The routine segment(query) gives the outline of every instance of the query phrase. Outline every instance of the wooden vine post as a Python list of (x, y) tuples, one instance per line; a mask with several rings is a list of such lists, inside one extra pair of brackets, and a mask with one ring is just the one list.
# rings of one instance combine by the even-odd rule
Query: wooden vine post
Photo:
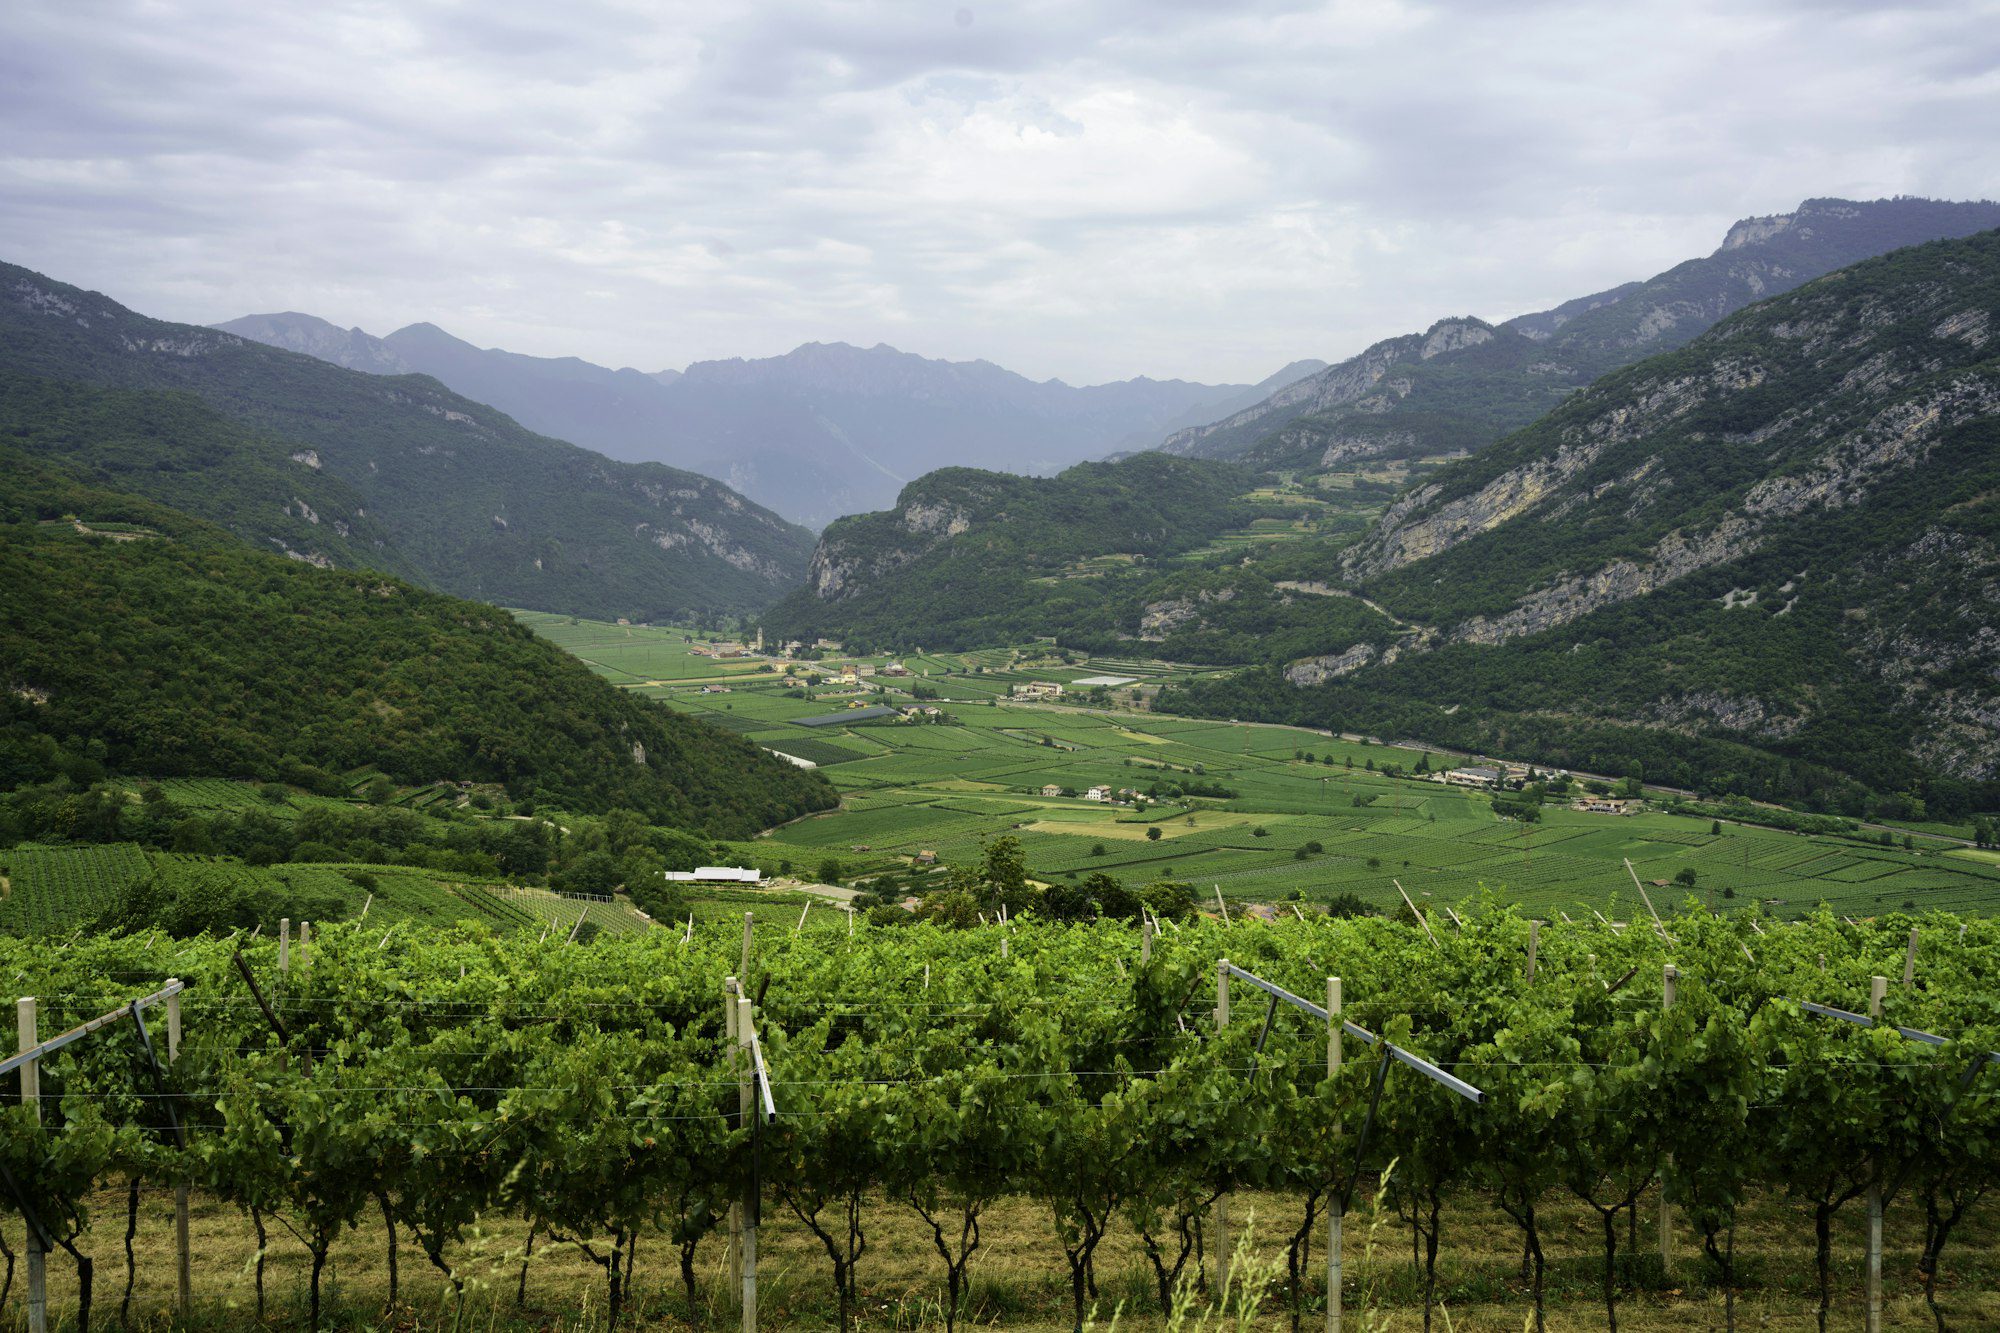
[[(1882, 1282), (1883, 1206), (1879, 1162), (1867, 1192), (1866, 1312), (1865, 1333), (1882, 1333)], [(1886, 976), (1872, 976), (1868, 1012), (1871, 1019), (1880, 1022), (1888, 984)]]
[[(1663, 1274), (1672, 1275), (1672, 1228), (1671, 1207), (1667, 1196), (1666, 1183), (1663, 1177), (1661, 1184), (1658, 1224), (1659, 1249)], [(1672, 1009), (1677, 998), (1679, 971), (1673, 963), (1663, 965), (1663, 1009)], [(1667, 1167), (1671, 1170), (1672, 1157), (1670, 1153), (1666, 1158)]]
[[(1218, 1293), (1227, 1282), (1231, 1258), (1228, 1207), (1228, 1198), (1225, 1192), (1217, 1198), (1213, 1208), (1217, 1262), (1217, 1272), (1220, 1278), (1217, 1287)], [(1217, 965), (1217, 987), (1214, 1020), (1219, 1043), (1228, 1025), (1230, 1014), (1230, 991), (1229, 960), (1220, 959)]]
[[(741, 1287), (741, 1327), (744, 1333), (755, 1333), (758, 1315), (757, 1266), (757, 1198), (753, 1172), (752, 1183), (746, 1185), (744, 1197), (740, 1205), (742, 1219), (740, 1249)], [(754, 1015), (751, 999), (739, 994), (735, 1001), (737, 1014), (736, 1028), (737, 1044), (736, 1054), (743, 1072), (739, 1088), (744, 1125), (758, 1114), (755, 1104), (755, 1071), (752, 1051)]]
[[(1341, 1196), (1336, 1189), (1328, 1219), (1327, 1296), (1327, 1333), (1341, 1333), (1342, 1321), (1343, 1240), (1343, 1211), (1340, 1205)], [(1338, 977), (1327, 977), (1327, 1007), (1328, 1019), (1327, 1072), (1330, 1081), (1337, 1077), (1343, 1061), (1342, 998), (1342, 980)], [(1336, 1141), (1335, 1156), (1337, 1161), (1341, 1126), (1337, 1118), (1332, 1130)]]
[[(26, 1225), (27, 1305), (27, 1333), (46, 1333), (46, 1256), (36, 1225)], [(17, 1021), (18, 1051), (27, 1052), (39, 1044), (36, 998), (22, 996), (17, 1003)], [(39, 1060), (29, 1060), (19, 1068), (21, 1101), (30, 1107), (34, 1118), (38, 1123), (41, 1117), (39, 1103)]]
[(1543, 923), (1539, 920), (1530, 920), (1529, 925), (1529, 937), (1525, 977), (1526, 982), (1533, 983), (1536, 971), (1538, 954), (1539, 934)]
[(1154, 932), (1152, 924), (1149, 920), (1142, 921), (1141, 932), (1141, 964), (1150, 964), (1152, 956), (1153, 938)]

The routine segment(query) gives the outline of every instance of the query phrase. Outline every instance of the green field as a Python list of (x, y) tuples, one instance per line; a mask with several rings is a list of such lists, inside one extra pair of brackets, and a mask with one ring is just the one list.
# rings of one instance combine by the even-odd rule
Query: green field
[(227, 858), (146, 851), (135, 844), (43, 846), (22, 845), (1, 853), (0, 931), (26, 936), (62, 934), (87, 925), (118, 904), (125, 890), (152, 875), (175, 887), (194, 881), (248, 889), (271, 888), (321, 905), (321, 919), (362, 920), (388, 928), (405, 921), (437, 925), (477, 921), (496, 931), (570, 931), (580, 917), (601, 931), (616, 933), (646, 929), (649, 924), (622, 899), (607, 903), (567, 897), (464, 874), (396, 865), (290, 864), (254, 867)]
[[(1823, 901), (1855, 917), (1899, 908), (2000, 912), (2000, 863), (1930, 845), (1907, 851), (1848, 837), (1810, 837), (1730, 823), (1711, 835), (1710, 821), (1655, 811), (1623, 816), (1588, 814), (1549, 804), (1535, 826), (1497, 817), (1486, 796), (1411, 776), (1391, 777), (1370, 769), (1416, 767), (1421, 751), (1352, 742), (1297, 729), (1006, 701), (1013, 684), (1113, 673), (1156, 682), (1190, 670), (1135, 658), (1062, 663), (1043, 646), (909, 659), (917, 675), (848, 697), (867, 703), (911, 704), (906, 689), (921, 682), (950, 716), (950, 726), (878, 720), (806, 729), (797, 720), (829, 713), (829, 697), (795, 698), (783, 680), (741, 664), (730, 693), (700, 693), (697, 685), (649, 687), (644, 692), (784, 752), (816, 761), (845, 796), (841, 809), (781, 828), (757, 845), (761, 861), (789, 860), (802, 868), (838, 858), (849, 877), (905, 867), (921, 851), (948, 863), (976, 861), (993, 836), (1019, 837), (1033, 874), (1047, 881), (1103, 872), (1133, 884), (1165, 878), (1194, 882), (1205, 896), (1276, 903), (1349, 891), (1380, 907), (1397, 902), (1397, 882), (1414, 897), (1454, 905), (1485, 890), (1550, 914), (1628, 913), (1639, 908), (1627, 858), (1661, 907), (1689, 891), (1672, 880), (1692, 868), (1696, 893), (1725, 911), (1763, 903), (1774, 915), (1795, 916)], [(589, 645), (601, 667), (644, 659), (647, 670), (715, 670), (714, 662), (687, 656), (683, 632), (526, 618), (561, 643)], [(1039, 794), (1047, 784), (1082, 792), (1096, 785), (1143, 790), (1155, 782), (1216, 784), (1236, 794), (1134, 808)]]

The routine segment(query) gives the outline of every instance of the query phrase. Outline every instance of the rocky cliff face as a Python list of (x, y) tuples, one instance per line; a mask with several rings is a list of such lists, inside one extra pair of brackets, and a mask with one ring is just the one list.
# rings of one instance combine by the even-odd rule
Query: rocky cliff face
[(1219, 421), (1175, 433), (1160, 444), (1161, 451), (1180, 456), (1229, 457), (1245, 452), (1243, 443), (1310, 414), (1323, 413), (1350, 406), (1379, 414), (1410, 392), (1410, 381), (1391, 381), (1391, 373), (1401, 366), (1425, 361), (1491, 341), (1495, 329), (1480, 320), (1466, 318), (1440, 321), (1423, 334), (1408, 335), (1374, 344), (1360, 355), (1289, 384), (1263, 401)]
[[(890, 512), (888, 525), (878, 524), (865, 533), (831, 532), (817, 545), (808, 568), (807, 585), (813, 596), (823, 602), (839, 601), (868, 591), (888, 576), (920, 560), (951, 538), (970, 529), (973, 513), (967, 504), (917, 498)], [(881, 529), (886, 526), (893, 534), (884, 542)]]
[[(1470, 647), (1545, 661), (1555, 652), (1650, 652), (1657, 655), (1622, 671), (1660, 686), (1650, 696), (1573, 700), (1559, 706), (1678, 731), (1805, 746), (1851, 698), (1888, 696), (1917, 760), (1940, 771), (1986, 778), (2000, 768), (2000, 471), (2000, 345), (1989, 332), (2000, 319), (2000, 231), (1908, 250), (1841, 271), (1731, 317), (1686, 347), (1615, 374), (1490, 451), (1446, 468), (1400, 499), (1340, 561), (1341, 577), (1417, 627), (1398, 644), (1399, 664), (1367, 644), (1338, 644), (1286, 668), (1294, 686), (1409, 681), (1425, 656)], [(1746, 222), (1727, 248), (1738, 253), (1810, 225), (1799, 216)]]

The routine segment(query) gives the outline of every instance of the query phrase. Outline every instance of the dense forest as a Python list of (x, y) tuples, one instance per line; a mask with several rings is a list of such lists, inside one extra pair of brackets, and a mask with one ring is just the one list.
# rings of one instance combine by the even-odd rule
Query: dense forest
[[(421, 582), (443, 591), (505, 605), (610, 618), (715, 617), (759, 609), (800, 578), (813, 537), (708, 477), (656, 464), (627, 464), (527, 431), (503, 413), (450, 392), (428, 376), (373, 376), (201, 327), (149, 319), (110, 300), (20, 268), (0, 263), (0, 361), (15, 375), (114, 390), (189, 393), (231, 424), (231, 447), (276, 441), (302, 487), (330, 477), (351, 488), (389, 552)], [(148, 430), (121, 425), (127, 412), (192, 420), (190, 406), (126, 399), (99, 413), (89, 432), (38, 430), (40, 447), (84, 466), (140, 467), (154, 447), (168, 470), (201, 461), (168, 430), (156, 441)], [(106, 431), (120, 439), (113, 458), (90, 438)], [(146, 486), (144, 492), (187, 503), (190, 493)], [(57, 409), (31, 403), (37, 420)]]
[(345, 482), (293, 459), (294, 450), (280, 439), (229, 419), (191, 393), (100, 389), (86, 384), (31, 378), (0, 368), (0, 412), (5, 442), (110, 490), (148, 498), (220, 525), (262, 549), (348, 568), (370, 568), (405, 577), (414, 577), (378, 523), (366, 516), (364, 498)]
[(104, 772), (235, 776), (326, 790), (335, 774), (367, 765), (399, 782), (468, 781), (503, 785), (511, 796), (582, 810), (630, 809), (657, 823), (735, 837), (834, 802), (824, 780), (770, 757), (739, 738), (621, 692), (495, 608), (424, 591), (379, 574), (328, 570), (250, 550), (223, 531), (143, 499), (106, 492), (8, 449), (0, 455), (0, 664), (7, 686), (0, 743), (0, 790), (54, 780), (89, 781)]

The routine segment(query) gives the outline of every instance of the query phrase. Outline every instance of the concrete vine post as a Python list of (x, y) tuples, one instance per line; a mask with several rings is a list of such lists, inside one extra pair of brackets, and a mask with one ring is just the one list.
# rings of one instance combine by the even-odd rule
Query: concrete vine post
[[(1666, 1183), (1663, 1176), (1661, 1183), (1658, 1224), (1658, 1239), (1663, 1274), (1670, 1275), (1672, 1270), (1672, 1226), (1671, 1207), (1667, 1196)], [(1671, 1009), (1676, 1001), (1680, 973), (1673, 963), (1663, 965), (1663, 1009)], [(1671, 1170), (1672, 1158), (1670, 1153), (1665, 1160)]]
[[(726, 1259), (730, 1288), (737, 1289), (741, 1280), (743, 1213), (740, 1201), (731, 1200), (727, 1212), (728, 1235), (726, 1247)], [(725, 1049), (732, 1068), (739, 1059), (739, 1014), (737, 1004), (738, 978), (730, 975), (723, 982), (724, 1031)], [(748, 1111), (748, 1101), (739, 1094), (739, 1110)]]
[[(26, 1226), (27, 1306), (27, 1333), (47, 1333), (46, 1255), (35, 1227)], [(22, 996), (17, 1003), (18, 1051), (27, 1052), (39, 1043), (36, 998)], [(38, 1123), (41, 1117), (39, 1102), (39, 1061), (30, 1060), (19, 1068), (21, 1101), (30, 1107), (34, 1118)]]
[[(184, 1176), (175, 1185), (175, 1217), (177, 1296), (181, 1315), (185, 1320), (191, 1312), (191, 1265), (189, 1187)], [(177, 992), (168, 996), (165, 1002), (167, 1062), (170, 1067), (177, 1063), (181, 1041), (181, 1021), (180, 998)], [(178, 978), (169, 978), (168, 986), (176, 985)]]
[[(1341, 1333), (1342, 1321), (1343, 1240), (1344, 1219), (1340, 1201), (1342, 1196), (1336, 1183), (1328, 1220), (1327, 1293), (1327, 1333)], [(1343, 1063), (1342, 980), (1338, 977), (1327, 977), (1328, 1044), (1327, 1051), (1327, 1069), (1329, 1080), (1336, 1078)], [(1336, 1119), (1334, 1133), (1337, 1146), (1341, 1133), (1341, 1126)]]
[[(1220, 1280), (1215, 1286), (1218, 1293), (1226, 1285), (1231, 1258), (1228, 1205), (1228, 1198), (1225, 1192), (1216, 1199), (1213, 1211), (1215, 1226), (1215, 1253), (1217, 1257), (1217, 1270)], [(1227, 1028), (1230, 1016), (1230, 992), (1229, 959), (1219, 960), (1217, 967), (1217, 986), (1214, 1019), (1218, 1042)]]
[[(1883, 1204), (1879, 1163), (1867, 1193), (1866, 1306), (1865, 1333), (1882, 1333), (1882, 1284)], [(1881, 1018), (1888, 982), (1885, 976), (1873, 976), (1871, 982), (1868, 1017), (1879, 1022)]]
[[(741, 1328), (744, 1333), (755, 1333), (758, 1317), (757, 1264), (757, 1223), (758, 1201), (755, 1194), (756, 1186), (754, 1172), (750, 1183), (746, 1184), (742, 1204), (741, 1253)], [(755, 1104), (755, 1064), (752, 1051), (754, 1014), (752, 1002), (748, 997), (739, 995), (737, 999), (737, 1053), (745, 1075), (739, 1086), (745, 1125), (758, 1114)]]

